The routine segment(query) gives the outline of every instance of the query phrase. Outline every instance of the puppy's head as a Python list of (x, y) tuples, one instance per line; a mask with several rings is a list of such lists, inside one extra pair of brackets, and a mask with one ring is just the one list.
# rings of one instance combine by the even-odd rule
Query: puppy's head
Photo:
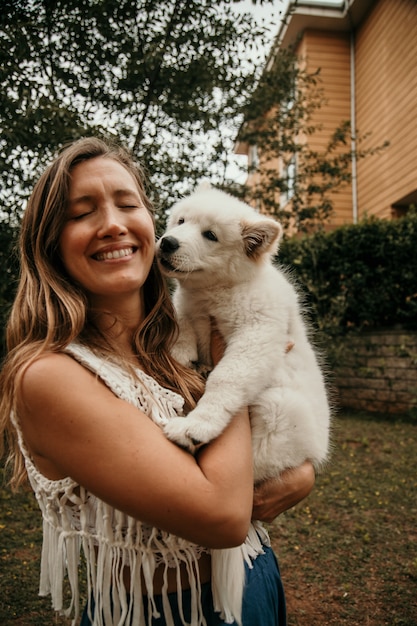
[(168, 276), (200, 286), (207, 286), (215, 284), (231, 284), (244, 281), (249, 277), (248, 273), (254, 272), (259, 264), (270, 259), (277, 251), (283, 228), (275, 220), (259, 215), (252, 207), (225, 193), (205, 185), (197, 188), (195, 192), (174, 205), (168, 222), (166, 231), (157, 244), (157, 258), (163, 272)]

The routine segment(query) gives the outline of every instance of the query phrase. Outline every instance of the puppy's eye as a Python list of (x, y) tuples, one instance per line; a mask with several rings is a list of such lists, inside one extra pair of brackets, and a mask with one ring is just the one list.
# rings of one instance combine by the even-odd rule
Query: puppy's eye
[(179, 218), (177, 224), (178, 222), (178, 226), (179, 225), (183, 224), (185, 220), (183, 219), (185, 218)]
[(213, 241), (218, 241), (218, 239), (216, 235), (213, 231), (209, 230), (207, 231), (205, 231), (201, 234), (207, 239)]

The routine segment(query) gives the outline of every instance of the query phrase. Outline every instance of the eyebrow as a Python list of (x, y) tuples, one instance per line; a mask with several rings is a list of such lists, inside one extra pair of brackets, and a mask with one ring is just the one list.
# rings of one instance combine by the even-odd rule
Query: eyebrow
[(140, 193), (136, 190), (122, 189), (118, 189), (120, 190), (116, 190), (114, 193), (115, 196), (128, 195), (132, 195), (138, 197), (140, 200), (141, 198)]
[[(134, 190), (124, 189), (117, 189), (112, 195), (117, 198), (124, 196), (128, 196), (133, 197), (141, 203), (144, 204), (143, 199), (138, 191)], [(73, 198), (69, 198), (68, 202), (70, 205), (79, 204), (85, 202), (90, 202), (94, 199), (94, 195), (86, 194)]]
[(92, 196), (86, 194), (78, 197), (68, 199), (68, 204), (71, 205), (81, 203), (87, 201), (91, 201), (92, 197)]

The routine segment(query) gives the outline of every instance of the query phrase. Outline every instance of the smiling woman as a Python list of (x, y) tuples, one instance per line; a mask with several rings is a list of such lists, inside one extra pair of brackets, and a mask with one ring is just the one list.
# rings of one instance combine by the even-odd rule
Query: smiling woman
[[(278, 485), (266, 485), (253, 510), (253, 480), (250, 424), (247, 406), (240, 409), (220, 436), (193, 456), (165, 438), (163, 427), (171, 419), (189, 413), (205, 389), (199, 374), (175, 361), (171, 351), (178, 330), (169, 291), (154, 259), (155, 240), (152, 207), (145, 193), (141, 170), (125, 150), (89, 137), (65, 148), (36, 184), (24, 216), (21, 233), (21, 277), (7, 330), (8, 353), (0, 378), (0, 443), (6, 434), (10, 462), (14, 465), (12, 484), (16, 487), (28, 476), (43, 515), (43, 541), (40, 594), (51, 595), (54, 609), (72, 616), (72, 626), (79, 624), (78, 566), (80, 550), (84, 553), (91, 593), (81, 621), (82, 626), (182, 626), (223, 625), (223, 603), (214, 604), (211, 586), (211, 549), (239, 546), (250, 530), (252, 510), (259, 519), (271, 519), (271, 501), (276, 515), (308, 494), (315, 479), (305, 466)], [(285, 608), (277, 563), (268, 545), (253, 556), (243, 608), (243, 626), (282, 626), (285, 622)], [(216, 360), (222, 357), (223, 342), (214, 331), (211, 343)], [(70, 607), (63, 607), (64, 575), (68, 576), (72, 597)], [(257, 608), (267, 606), (270, 619), (265, 621), (264, 611), (255, 618)]]

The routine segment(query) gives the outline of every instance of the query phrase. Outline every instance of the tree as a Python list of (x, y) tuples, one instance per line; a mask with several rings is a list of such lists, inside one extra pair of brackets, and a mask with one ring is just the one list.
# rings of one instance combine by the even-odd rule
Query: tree
[(15, 289), (17, 266), (11, 255), (21, 212), (34, 182), (59, 147), (79, 137), (90, 134), (117, 139), (128, 147), (147, 169), (150, 180), (149, 192), (159, 215), (159, 230), (163, 227), (165, 210), (183, 193), (189, 191), (202, 176), (227, 186), (227, 168), (233, 155), (232, 147), (241, 119), (241, 110), (252, 89), (263, 53), (261, 45), (268, 33), (268, 25), (258, 25), (250, 13), (239, 10), (240, 0), (2, 0), (0, 18), (0, 233), (2, 263), (0, 273), (0, 300), (3, 324)]
[[(11, 226), (8, 222), (4, 220), (0, 222), (0, 289), (0, 330), (5, 326), (16, 287), (16, 279), (18, 271), (18, 265), (16, 245), (16, 239), (17, 231), (16, 227)], [(0, 337), (0, 358), (4, 350), (3, 334), (1, 332)]]
[(231, 157), (233, 140), (239, 124), (239, 113), (250, 92), (256, 76), (257, 58), (256, 47), (265, 34), (267, 28), (258, 26), (251, 14), (236, 10), (239, 2), (227, 0), (41, 0), (3, 0), (0, 21), (0, 121), (3, 131), (0, 140), (0, 208), (8, 214), (18, 212), (34, 180), (56, 149), (65, 142), (87, 134), (109, 135), (129, 146), (149, 171), (153, 196), (158, 206), (165, 209), (179, 193), (189, 189), (202, 176), (216, 176), (218, 181), (225, 178), (224, 168)]
[[(293, 232), (309, 232), (323, 228), (333, 211), (333, 193), (343, 185), (351, 181), (351, 167), (353, 152), (351, 146), (351, 127), (348, 121), (341, 120), (340, 124), (334, 131), (326, 147), (321, 152), (312, 148), (309, 141), (320, 128), (314, 121), (314, 113), (323, 105), (325, 98), (321, 87), (319, 71), (308, 72), (292, 49), (280, 49), (270, 61), (246, 107), (244, 122), (239, 132), (239, 141), (256, 148), (258, 158), (250, 163), (250, 180), (244, 192), (248, 199), (257, 203), (264, 211), (277, 217), (287, 229)], [(388, 144), (363, 151), (359, 148), (362, 138), (357, 132), (355, 155), (357, 159), (379, 151)]]

